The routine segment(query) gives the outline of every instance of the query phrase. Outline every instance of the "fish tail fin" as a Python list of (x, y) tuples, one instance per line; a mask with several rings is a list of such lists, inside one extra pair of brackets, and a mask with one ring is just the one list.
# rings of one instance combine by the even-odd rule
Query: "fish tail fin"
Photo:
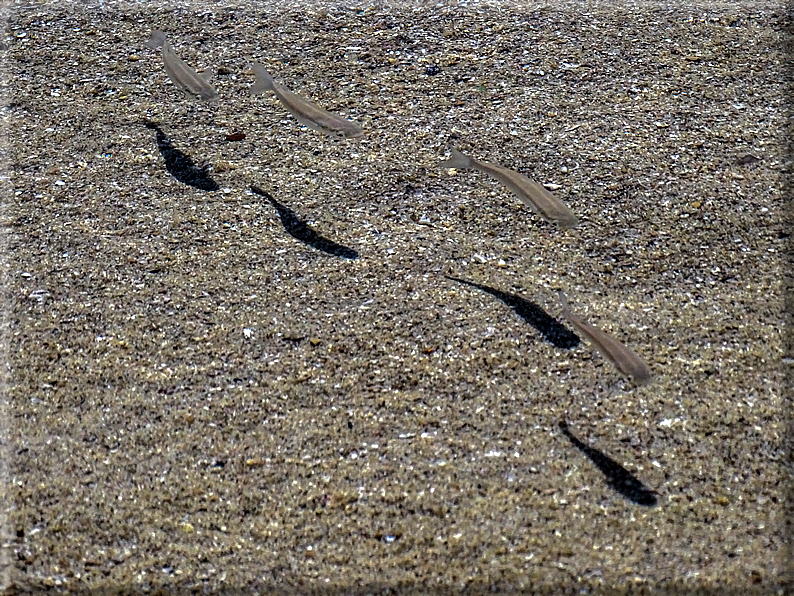
[(560, 302), (562, 306), (563, 312), (566, 317), (570, 312), (567, 298), (565, 294), (562, 290), (558, 290), (558, 295)]
[(153, 49), (156, 49), (164, 45), (166, 39), (166, 35), (162, 31), (156, 30), (152, 32), (152, 33), (149, 39), (146, 43), (147, 46)]
[(471, 159), (460, 152), (453, 147), (450, 147), (450, 157), (440, 163), (440, 167), (451, 168), (466, 168), (471, 167), (472, 163)]
[(270, 73), (259, 63), (254, 62), (251, 67), (256, 77), (256, 81), (253, 86), (249, 90), (251, 94), (257, 94), (274, 89), (274, 80)]

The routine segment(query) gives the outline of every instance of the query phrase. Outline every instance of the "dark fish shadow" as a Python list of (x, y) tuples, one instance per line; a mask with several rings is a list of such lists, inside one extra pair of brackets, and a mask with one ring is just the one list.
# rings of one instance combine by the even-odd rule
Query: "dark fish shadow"
[(190, 157), (172, 145), (160, 127), (151, 121), (144, 121), (143, 124), (148, 128), (156, 131), (157, 137), (157, 147), (164, 159), (167, 171), (180, 182), (204, 191), (219, 191), (219, 186), (207, 173), (204, 169), (197, 167)]
[(283, 226), (291, 236), (313, 248), (334, 256), (350, 259), (357, 259), (359, 255), (357, 251), (351, 248), (341, 245), (321, 236), (302, 220), (288, 207), (280, 203), (270, 194), (256, 186), (252, 186), (251, 191), (266, 198), (273, 206), (277, 210)]
[(541, 333), (546, 341), (561, 349), (572, 349), (580, 343), (580, 338), (548, 314), (536, 304), (518, 296), (501, 291), (494, 288), (446, 275), (448, 279), (477, 288), (494, 296), (510, 307), (525, 321)]
[(567, 422), (563, 420), (558, 423), (562, 433), (599, 468), (606, 478), (608, 485), (625, 497), (636, 504), (650, 507), (657, 504), (657, 499), (653, 491), (645, 487), (643, 483), (616, 461), (600, 451), (585, 444), (574, 436), (568, 428)]

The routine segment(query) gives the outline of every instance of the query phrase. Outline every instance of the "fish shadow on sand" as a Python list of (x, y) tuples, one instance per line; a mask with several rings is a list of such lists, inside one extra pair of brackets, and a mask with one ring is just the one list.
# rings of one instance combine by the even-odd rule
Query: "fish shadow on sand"
[(498, 290), (494, 288), (450, 276), (444, 276), (449, 279), (481, 290), (494, 296), (511, 308), (526, 322), (532, 326), (542, 334), (545, 340), (560, 349), (572, 349), (580, 343), (579, 337), (549, 315), (541, 308), (534, 303), (518, 296)]
[(278, 213), (284, 228), (291, 236), (313, 248), (334, 256), (350, 259), (357, 259), (359, 255), (357, 251), (351, 248), (341, 245), (321, 236), (302, 220), (288, 207), (280, 203), (270, 194), (258, 187), (252, 185), (251, 192), (264, 197), (271, 203)]
[(159, 126), (151, 121), (143, 121), (144, 126), (156, 132), (157, 138), (157, 146), (165, 162), (166, 170), (178, 181), (198, 189), (206, 191), (219, 191), (219, 185), (209, 176), (205, 170), (197, 166), (189, 156), (173, 146)]
[(645, 487), (645, 485), (630, 472), (617, 462), (600, 451), (583, 443), (571, 433), (566, 422), (562, 420), (559, 424), (562, 433), (599, 468), (606, 478), (608, 485), (626, 498), (636, 504), (650, 507), (657, 504), (657, 499), (653, 491)]

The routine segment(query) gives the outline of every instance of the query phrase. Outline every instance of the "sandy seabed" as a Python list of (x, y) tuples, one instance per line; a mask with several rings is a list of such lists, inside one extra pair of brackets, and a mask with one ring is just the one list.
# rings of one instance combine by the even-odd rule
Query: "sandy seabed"
[[(559, 593), (782, 594), (792, 587), (789, 572), (791, 437), (784, 381), (793, 361), (784, 357), (784, 276), (789, 234), (782, 187), (791, 163), (785, 142), (787, 6), (781, 2), (706, 3), (356, 4), (189, 3), (7, 3), (3, 59), (3, 344), (5, 353), (2, 581), (6, 593)], [(474, 157), (514, 169), (552, 189), (581, 219), (570, 231), (549, 224), (482, 172), (438, 168), (451, 145)], [(363, 126), (365, 137), (332, 139), (300, 126), (269, 93), (251, 97), (249, 61), (260, 61), (288, 88)], [(637, 387), (588, 344), (562, 317), (556, 290), (564, 289), (574, 311), (640, 353), (655, 374), (652, 385)], [(220, 101), (200, 104), (181, 95), (164, 73), (161, 55), (143, 45), (153, 28), (165, 30), (179, 55), (196, 69), (209, 67)]]

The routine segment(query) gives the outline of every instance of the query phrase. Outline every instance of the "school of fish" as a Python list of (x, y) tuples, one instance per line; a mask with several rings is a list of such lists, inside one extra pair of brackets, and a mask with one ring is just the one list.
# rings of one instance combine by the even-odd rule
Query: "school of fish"
[[(450, 157), (439, 163), (440, 167), (455, 169), (473, 169), (485, 173), (506, 187), (532, 210), (545, 220), (563, 229), (572, 229), (578, 225), (578, 219), (571, 209), (540, 184), (529, 179), (515, 170), (469, 157), (449, 146)], [(252, 95), (272, 91), (283, 107), (302, 125), (327, 135), (348, 138), (360, 138), (366, 133), (358, 124), (326, 110), (315, 103), (293, 92), (274, 80), (273, 76), (259, 62), (253, 62), (250, 66), (257, 80), (249, 90)], [(645, 385), (653, 379), (651, 371), (638, 354), (607, 333), (585, 321), (570, 311), (565, 293), (560, 289), (559, 294), (563, 317), (623, 374), (629, 377), (638, 385)], [(146, 45), (153, 49), (161, 48), (164, 68), (173, 84), (192, 99), (213, 102), (219, 100), (219, 95), (211, 85), (209, 69), (198, 73), (179, 58), (163, 31), (153, 31)]]

